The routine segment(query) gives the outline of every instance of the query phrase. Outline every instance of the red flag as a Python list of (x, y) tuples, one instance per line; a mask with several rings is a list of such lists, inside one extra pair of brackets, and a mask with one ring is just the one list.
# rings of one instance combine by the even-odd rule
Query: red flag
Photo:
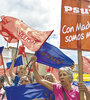
[(26, 57), (26, 54), (24, 45), (20, 45), (22, 46), (19, 46), (19, 50), (18, 55), (20, 55), (20, 54), (24, 56), (22, 57)]
[(23, 22), (15, 18), (11, 17), (7, 16), (9, 17), (5, 16), (6, 17), (3, 16), (2, 20), (3, 26), (1, 23), (2, 27), (2, 30), (11, 36), (11, 38), (18, 39), (16, 40), (21, 40), (22, 42), (29, 50), (34, 51), (38, 51), (45, 41), (46, 41), (53, 31), (54, 30), (50, 31), (38, 31), (33, 29), (28, 26)]
[[(5, 25), (10, 22), (12, 21), (16, 21), (16, 18), (6, 16), (5, 18), (5, 16), (1, 16), (2, 21), (0, 23), (0, 33), (4, 38), (7, 42), (12, 43), (14, 43), (18, 41), (11, 33), (5, 30), (4, 29), (4, 25)], [(12, 25), (12, 27), (13, 27), (13, 26)]]
[(2, 54), (0, 54), (0, 66), (4, 65), (3, 64), (3, 61)]
[(46, 65), (46, 72), (50, 72), (51, 67), (50, 69), (50, 67)]
[(54, 69), (49, 72), (52, 73), (55, 77), (57, 80), (58, 81), (59, 81), (58, 74), (58, 69), (52, 68)]
[(9, 35), (9, 34), (5, 32), (1, 32), (0, 34), (3, 36), (6, 41), (10, 43), (15, 43), (19, 41), (14, 37), (15, 36)]
[(54, 68), (46, 65), (46, 72), (53, 72), (53, 70)]
[[(0, 75), (3, 75), (4, 77), (4, 69), (2, 68), (0, 68)], [(6, 71), (6, 70), (5, 69), (5, 71)]]
[(56, 69), (52, 67), (46, 65), (46, 72), (52, 73), (55, 77), (57, 81), (59, 81), (58, 74), (58, 69)]
[(83, 56), (83, 72), (87, 72), (85, 73), (90, 74), (90, 59)]

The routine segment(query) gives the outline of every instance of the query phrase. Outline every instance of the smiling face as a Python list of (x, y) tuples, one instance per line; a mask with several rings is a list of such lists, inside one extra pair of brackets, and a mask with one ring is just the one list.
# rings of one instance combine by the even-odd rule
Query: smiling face
[(58, 73), (59, 79), (62, 85), (65, 86), (65, 85), (68, 86), (66, 85), (71, 84), (71, 79), (66, 71), (62, 70), (61, 69)]

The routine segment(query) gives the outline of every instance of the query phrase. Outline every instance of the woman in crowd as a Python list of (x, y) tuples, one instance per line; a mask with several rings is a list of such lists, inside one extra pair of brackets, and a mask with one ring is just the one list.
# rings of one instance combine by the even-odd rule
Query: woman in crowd
[(13, 69), (16, 58), (16, 55), (10, 67), (9, 73), (12, 79), (14, 84), (12, 84), (16, 86), (19, 85), (20, 78), (25, 75), (27, 75), (27, 71), (28, 71), (26, 67), (26, 66), (23, 65), (19, 66), (19, 69), (17, 73), (19, 75), (15, 75), (13, 72)]
[(45, 80), (55, 83), (57, 83), (57, 81), (55, 77), (52, 73), (47, 73), (44, 77)]
[[(33, 67), (33, 72), (37, 82), (41, 84), (47, 88), (51, 90), (52, 90), (55, 95), (55, 100), (65, 100), (66, 97), (67, 99), (68, 100), (80, 100), (80, 95), (79, 91), (80, 89), (82, 92), (83, 90), (86, 96), (86, 100), (89, 100), (90, 98), (90, 93), (89, 93), (87, 88), (84, 83), (80, 82), (82, 83), (79, 82), (78, 85), (79, 86), (77, 87), (72, 85), (73, 79), (73, 73), (71, 68), (69, 67), (64, 67), (59, 69), (58, 74), (60, 82), (60, 84), (50, 82), (46, 80), (41, 78), (38, 72), (37, 72), (35, 63), (37, 59), (36, 56), (33, 56), (31, 59), (31, 63)], [(79, 89), (78, 91), (78, 87), (80, 88)]]
[[(55, 77), (52, 73), (47, 73), (44, 77), (44, 79), (50, 82), (54, 83), (58, 83)], [(50, 100), (55, 100), (55, 95), (50, 94)]]

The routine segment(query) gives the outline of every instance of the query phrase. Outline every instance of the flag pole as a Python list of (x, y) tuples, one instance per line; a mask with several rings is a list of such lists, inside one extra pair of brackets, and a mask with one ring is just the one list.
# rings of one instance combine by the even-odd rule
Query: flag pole
[(19, 39), (17, 43), (16, 54), (14, 55), (17, 55), (19, 43)]
[[(4, 74), (4, 76), (6, 72), (5, 69), (4, 60), (3, 63)], [(3, 57), (1, 53), (2, 59), (3, 61)]]
[[(26, 54), (26, 59), (28, 65), (28, 61), (27, 56)], [(29, 61), (29, 63), (30, 63), (30, 62)]]
[[(31, 64), (28, 72), (28, 76), (30, 73), (31, 69), (32, 65)], [(28, 67), (28, 66), (31, 61), (32, 60), (30, 60), (27, 65), (26, 67)], [(36, 53), (35, 51), (35, 53), (34, 56)]]
[[(18, 39), (17, 46), (15, 56), (17, 55), (19, 43), (19, 41)], [(16, 69), (16, 75), (17, 73), (17, 67)]]
[(32, 65), (31, 64), (28, 72), (28, 76), (30, 73), (31, 69)]
[[(81, 44), (81, 40), (77, 41), (77, 46), (79, 50), (78, 51), (78, 70), (79, 78), (79, 82), (83, 82), (83, 72), (82, 61), (82, 57)], [(80, 100), (84, 100), (84, 92), (82, 91), (80, 91)], [(81, 20), (81, 15), (82, 14), (78, 15), (77, 19), (78, 23), (82, 23)], [(82, 2), (84, 0), (79, 0), (79, 4), (78, 2), (79, 8), (81, 8)], [(77, 33), (78, 34), (76, 35), (81, 34), (81, 29), (79, 29)]]
[[(79, 78), (79, 82), (83, 82), (83, 73), (82, 60), (82, 51), (78, 51), (78, 68)], [(84, 100), (84, 92), (82, 91), (80, 91), (80, 100)]]
[(7, 43), (7, 49), (8, 47), (8, 41)]
[(31, 59), (26, 66), (27, 68), (28, 66), (31, 61)]

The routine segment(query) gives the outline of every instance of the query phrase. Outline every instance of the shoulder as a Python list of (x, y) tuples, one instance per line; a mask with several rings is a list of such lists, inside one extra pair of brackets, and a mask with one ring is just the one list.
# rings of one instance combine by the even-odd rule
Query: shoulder
[(57, 89), (55, 90), (61, 89), (62, 85), (60, 84), (54, 83), (53, 85), (53, 89)]
[(60, 94), (62, 91), (62, 86), (63, 85), (59, 84), (54, 83), (53, 86), (53, 93), (56, 95)]

